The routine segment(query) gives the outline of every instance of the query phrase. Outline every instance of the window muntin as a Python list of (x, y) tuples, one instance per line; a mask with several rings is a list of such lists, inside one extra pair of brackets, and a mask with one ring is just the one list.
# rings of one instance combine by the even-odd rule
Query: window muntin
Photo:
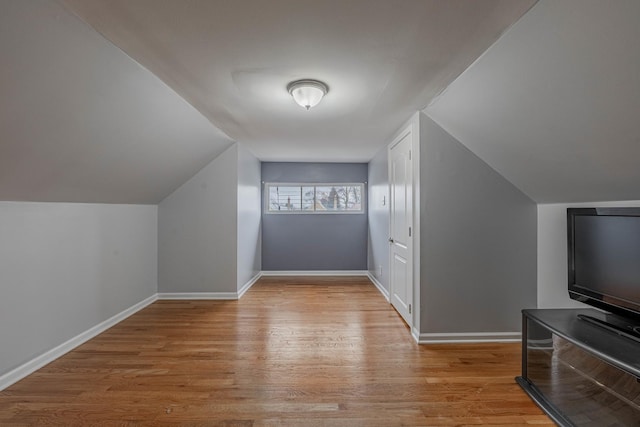
[(266, 183), (265, 188), (265, 212), (270, 213), (301, 214), (306, 213), (326, 214), (331, 213), (364, 213), (364, 183), (301, 184), (281, 183)]

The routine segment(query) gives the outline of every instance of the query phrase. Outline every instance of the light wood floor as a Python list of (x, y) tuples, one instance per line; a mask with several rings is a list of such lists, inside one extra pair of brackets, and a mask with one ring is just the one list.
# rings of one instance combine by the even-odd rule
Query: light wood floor
[(553, 424), (513, 381), (520, 370), (520, 346), (514, 344), (417, 345), (396, 313), (366, 278), (293, 279), (263, 278), (239, 301), (158, 301), (42, 369), (0, 393), (0, 425), (136, 425), (303, 426), (433, 426)]

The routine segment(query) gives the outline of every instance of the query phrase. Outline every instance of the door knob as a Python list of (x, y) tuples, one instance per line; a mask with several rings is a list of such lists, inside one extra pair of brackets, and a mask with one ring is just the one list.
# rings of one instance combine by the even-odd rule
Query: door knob
[(393, 238), (389, 238), (388, 240), (390, 243), (394, 243), (394, 239)]

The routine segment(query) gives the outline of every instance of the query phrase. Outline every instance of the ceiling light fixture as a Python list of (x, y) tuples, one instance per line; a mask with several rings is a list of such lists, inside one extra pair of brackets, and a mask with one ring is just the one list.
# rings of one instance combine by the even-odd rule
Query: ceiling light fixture
[(306, 79), (294, 81), (288, 84), (287, 89), (296, 103), (308, 110), (318, 104), (321, 100), (329, 91), (328, 86), (324, 83), (317, 80)]

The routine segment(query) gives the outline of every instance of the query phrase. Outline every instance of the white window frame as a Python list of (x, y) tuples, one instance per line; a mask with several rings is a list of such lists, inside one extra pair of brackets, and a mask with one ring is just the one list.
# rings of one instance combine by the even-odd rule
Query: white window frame
[[(315, 182), (309, 183), (271, 182), (264, 183), (263, 194), (264, 204), (263, 208), (265, 214), (286, 215), (332, 215), (337, 214), (358, 215), (366, 213), (366, 182), (347, 182), (319, 183)], [(348, 186), (359, 186), (361, 190), (361, 210), (339, 211), (321, 211), (315, 210), (315, 187), (325, 187), (327, 186), (345, 187)], [(300, 210), (282, 211), (270, 210), (269, 187), (288, 187), (314, 187), (314, 210)]]

